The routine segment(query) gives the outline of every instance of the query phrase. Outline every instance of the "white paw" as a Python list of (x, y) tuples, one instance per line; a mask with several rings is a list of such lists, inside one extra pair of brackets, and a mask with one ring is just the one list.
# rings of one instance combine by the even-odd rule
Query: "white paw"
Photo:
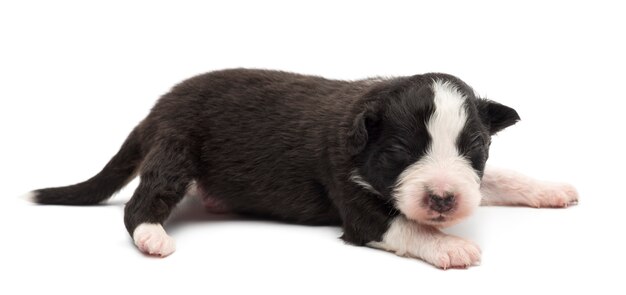
[(133, 235), (134, 243), (139, 249), (141, 251), (147, 254), (157, 256), (164, 257), (169, 255), (175, 251), (175, 244), (173, 239), (169, 237), (161, 225), (159, 224), (142, 223), (134, 230)]
[(563, 183), (545, 183), (538, 185), (536, 195), (531, 197), (529, 201), (531, 206), (539, 208), (542, 207), (563, 208), (572, 205), (576, 205), (578, 202), (578, 193), (575, 188), (571, 185)]
[(453, 268), (466, 268), (470, 266), (479, 264), (481, 256), (481, 252), (478, 246), (474, 243), (458, 237), (452, 236), (443, 236), (440, 237), (425, 249), (420, 255), (423, 260), (432, 264), (437, 267), (444, 269)]

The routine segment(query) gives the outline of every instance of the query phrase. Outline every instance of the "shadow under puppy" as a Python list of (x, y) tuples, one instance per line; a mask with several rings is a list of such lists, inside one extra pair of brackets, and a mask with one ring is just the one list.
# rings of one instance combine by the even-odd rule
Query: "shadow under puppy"
[(341, 81), (277, 71), (240, 69), (230, 69), (203, 74), (180, 83), (158, 101), (150, 113), (130, 134), (119, 151), (99, 173), (87, 181), (66, 187), (40, 189), (33, 192), (34, 201), (45, 204), (86, 205), (99, 203), (108, 198), (139, 174), (142, 180), (125, 208), (125, 225), (140, 250), (151, 255), (166, 256), (174, 251), (174, 243), (161, 226), (178, 202), (188, 193), (199, 195), (210, 210), (267, 217), (304, 224), (335, 224), (343, 227), (342, 239), (351, 244), (379, 248), (401, 255), (419, 258), (441, 268), (465, 267), (478, 263), (481, 251), (474, 243), (442, 232), (438, 228), (453, 225), (469, 215), (481, 204), (563, 207), (577, 201), (577, 192), (570, 185), (545, 183), (508, 171), (486, 168), (491, 136), (520, 120), (515, 110), (495, 102), (477, 97), (469, 86), (454, 76), (437, 73), (395, 78)]

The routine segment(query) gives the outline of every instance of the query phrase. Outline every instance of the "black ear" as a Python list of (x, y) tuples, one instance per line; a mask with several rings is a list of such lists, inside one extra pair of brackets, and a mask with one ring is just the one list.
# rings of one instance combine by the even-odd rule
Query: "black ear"
[(479, 113), (483, 122), (489, 129), (491, 135), (495, 134), (500, 131), (514, 124), (520, 120), (518, 113), (512, 108), (490, 100), (484, 99), (478, 99), (478, 107)]
[(358, 112), (354, 118), (350, 127), (349, 128), (347, 136), (347, 145), (348, 151), (351, 155), (355, 155), (363, 151), (369, 140), (372, 139), (375, 134), (374, 130), (378, 125), (379, 120), (380, 120), (378, 107), (379, 103), (371, 102), (364, 105), (361, 112)]

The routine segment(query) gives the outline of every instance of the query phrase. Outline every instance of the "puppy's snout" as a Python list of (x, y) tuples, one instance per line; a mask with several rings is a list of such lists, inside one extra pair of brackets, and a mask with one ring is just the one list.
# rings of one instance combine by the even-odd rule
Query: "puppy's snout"
[(429, 205), (430, 209), (440, 213), (444, 213), (449, 211), (453, 209), (456, 202), (454, 194), (447, 194), (443, 195), (443, 196), (431, 193), (428, 197), (429, 199)]

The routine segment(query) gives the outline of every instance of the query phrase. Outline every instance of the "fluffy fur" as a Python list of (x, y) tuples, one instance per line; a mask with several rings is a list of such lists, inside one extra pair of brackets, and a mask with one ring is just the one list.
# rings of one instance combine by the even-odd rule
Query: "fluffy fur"
[(400, 256), (414, 257), (422, 259), (434, 265), (443, 269), (452, 268), (464, 268), (480, 263), (480, 248), (474, 243), (461, 238), (445, 234), (433, 227), (422, 225), (400, 216), (394, 219), (380, 242), (370, 242), (368, 246), (381, 249), (392, 252)]
[(482, 200), (482, 205), (498, 205), (505, 206), (518, 205), (538, 208), (542, 207), (559, 208), (567, 207), (578, 203), (578, 193), (574, 187), (568, 184), (543, 181), (537, 180), (513, 171), (488, 167), (485, 172), (481, 186)]
[[(449, 226), (468, 216), (479, 203), (481, 198), (479, 190), (480, 178), (468, 159), (460, 155), (459, 150), (456, 143), (467, 123), (466, 97), (450, 82), (436, 81), (432, 84), (434, 95), (434, 110), (425, 127), (431, 139), (430, 144), (423, 157), (403, 171), (398, 179), (394, 193), (398, 209), (410, 219), (437, 226)], [(431, 203), (444, 198), (449, 198), (451, 202), (456, 204), (443, 212)], [(416, 200), (415, 196), (421, 196), (422, 200)]]
[[(43, 204), (90, 205), (104, 201), (139, 174), (142, 180), (125, 208), (124, 223), (140, 250), (152, 255), (165, 256), (174, 251), (174, 243), (161, 226), (185, 193), (197, 194), (212, 211), (245, 214), (304, 224), (329, 224), (342, 226), (344, 240), (355, 245), (367, 245), (421, 258), (442, 268), (471, 265), (479, 259), (478, 248), (471, 243), (442, 233), (436, 228), (453, 224), (470, 214), (480, 201), (479, 183), (485, 169), (491, 136), (518, 121), (519, 117), (512, 108), (477, 97), (469, 86), (454, 76), (435, 73), (396, 78), (343, 81), (276, 71), (235, 69), (208, 73), (187, 80), (176, 86), (158, 101), (150, 113), (130, 134), (119, 151), (99, 173), (90, 179), (71, 186), (41, 189), (34, 192), (34, 200)], [(487, 174), (490, 203), (498, 203), (495, 195), (512, 191), (499, 187), (499, 179), (506, 176)]]
[(161, 224), (156, 224), (142, 223), (134, 229), (132, 236), (135, 244), (142, 252), (152, 255), (164, 257), (169, 255), (175, 251), (175, 243), (173, 239), (167, 235)]

